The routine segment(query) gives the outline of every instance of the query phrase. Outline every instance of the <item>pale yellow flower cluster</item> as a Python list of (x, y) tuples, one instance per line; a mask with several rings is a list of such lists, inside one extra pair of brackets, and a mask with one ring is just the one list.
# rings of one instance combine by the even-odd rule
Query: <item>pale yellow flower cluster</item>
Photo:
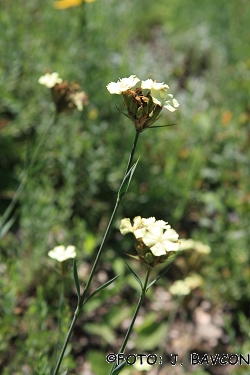
[(198, 253), (203, 254), (208, 254), (212, 251), (211, 250), (210, 246), (205, 244), (200, 241), (195, 241), (192, 239), (181, 239), (180, 242), (181, 242), (180, 246), (180, 250), (194, 250)]
[(43, 85), (52, 90), (52, 97), (57, 109), (57, 113), (70, 110), (76, 108), (81, 112), (88, 103), (88, 96), (84, 91), (80, 91), (80, 87), (77, 83), (67, 84), (69, 83), (58, 76), (60, 75), (56, 72), (51, 73), (47, 73), (39, 78), (38, 82)]
[(53, 88), (56, 84), (61, 84), (63, 82), (62, 78), (60, 78), (58, 73), (56, 72), (54, 72), (50, 74), (48, 73), (43, 76), (40, 77), (38, 81), (40, 85), (41, 84), (44, 85), (49, 88)]
[(162, 220), (157, 220), (153, 217), (146, 219), (136, 216), (133, 221), (133, 225), (132, 227), (130, 219), (126, 218), (121, 220), (120, 231), (124, 235), (130, 232), (133, 233), (136, 239), (142, 241), (147, 248), (149, 248), (153, 255), (157, 257), (165, 255), (169, 252), (175, 251), (179, 250), (179, 243), (178, 238), (179, 236), (175, 230), (166, 222)]
[(183, 280), (178, 280), (173, 283), (169, 288), (169, 291), (174, 295), (182, 295), (184, 296), (190, 294), (192, 290), (193, 290), (199, 287), (203, 284), (203, 278), (199, 275), (195, 273), (192, 273)]
[[(154, 104), (158, 105), (167, 109), (173, 113), (179, 106), (178, 101), (174, 98), (172, 94), (168, 94), (167, 92), (169, 88), (168, 84), (160, 83), (156, 82), (151, 79), (147, 79), (146, 81), (141, 81), (141, 86), (140, 84), (141, 89), (145, 90), (149, 90)], [(108, 91), (112, 94), (121, 94), (128, 90), (130, 90), (136, 86), (141, 80), (134, 75), (129, 76), (131, 77), (119, 79), (117, 82), (112, 82), (107, 85)]]

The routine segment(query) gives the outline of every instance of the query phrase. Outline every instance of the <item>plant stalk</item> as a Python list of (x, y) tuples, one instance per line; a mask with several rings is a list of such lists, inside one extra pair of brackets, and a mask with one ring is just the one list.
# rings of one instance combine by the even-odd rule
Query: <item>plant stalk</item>
[[(139, 300), (137, 305), (132, 319), (129, 327), (126, 334), (122, 345), (119, 351), (119, 353), (123, 353), (125, 349), (129, 338), (131, 333), (136, 319), (142, 303), (146, 294), (147, 284), (148, 286), (148, 281), (150, 274), (151, 269), (150, 271), (148, 268), (145, 280), (140, 296)], [(114, 363), (110, 372), (110, 375), (112, 374), (112, 372), (116, 366), (116, 364)]]
[[(115, 206), (110, 219), (102, 241), (95, 260), (90, 273), (89, 278), (86, 285), (83, 293), (79, 301), (70, 327), (60, 354), (57, 364), (53, 373), (53, 375), (57, 375), (65, 352), (71, 335), (76, 322), (78, 316), (84, 304), (90, 285), (100, 258), (108, 236), (118, 208), (122, 199), (118, 195)], [(139, 135), (139, 132), (136, 133), (132, 149), (130, 155), (125, 175), (127, 174), (132, 164), (135, 151)]]

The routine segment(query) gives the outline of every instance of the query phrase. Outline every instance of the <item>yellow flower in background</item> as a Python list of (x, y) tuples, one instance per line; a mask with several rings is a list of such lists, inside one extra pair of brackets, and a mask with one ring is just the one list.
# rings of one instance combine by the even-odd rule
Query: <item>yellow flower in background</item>
[(86, 3), (90, 3), (95, 1), (97, 0), (57, 0), (59, 1), (55, 1), (53, 5), (56, 9), (66, 9), (72, 7), (78, 6), (85, 2)]

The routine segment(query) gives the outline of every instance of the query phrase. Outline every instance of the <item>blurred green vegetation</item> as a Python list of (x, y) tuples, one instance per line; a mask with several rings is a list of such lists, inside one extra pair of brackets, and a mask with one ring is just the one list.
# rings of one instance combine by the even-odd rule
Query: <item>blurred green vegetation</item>
[[(170, 127), (145, 131), (140, 137), (136, 155), (140, 160), (128, 192), (120, 208), (115, 225), (106, 247), (93, 288), (117, 274), (121, 274), (115, 285), (92, 301), (76, 327), (63, 367), (71, 370), (70, 374), (81, 373), (84, 359), (88, 361), (96, 375), (103, 375), (106, 364), (105, 355), (109, 352), (116, 352), (128, 319), (132, 316), (138, 290), (123, 261), (132, 246), (132, 238), (122, 238), (118, 231), (120, 218), (139, 216), (167, 220), (183, 238), (191, 238), (209, 245), (212, 249), (194, 269), (204, 278), (204, 284), (177, 305), (175, 318), (188, 324), (193, 318), (194, 309), (203, 301), (210, 301), (212, 312), (219, 309), (223, 316), (223, 332), (217, 344), (210, 347), (211, 353), (221, 350), (246, 354), (250, 344), (250, 260), (249, 245), (250, 199), (249, 186), (250, 106), (249, 102), (250, 80), (250, 7), (247, 0), (213, 2), (206, 0), (174, 1), (102, 0), (61, 11), (54, 9), (52, 1), (29, 0), (13, 4), (7, 0), (1, 0), (0, 8), (0, 214), (4, 212), (20, 182), (23, 170), (29, 161), (53, 112), (49, 90), (38, 84), (38, 78), (48, 71), (57, 71), (64, 80), (77, 81), (88, 94), (90, 105), (81, 113), (61, 114), (58, 122), (51, 130), (37, 165), (15, 209), (15, 224), (0, 242), (0, 372), (4, 374), (50, 374), (53, 357), (67, 330), (76, 302), (76, 295), (71, 274), (66, 285), (66, 300), (62, 322), (62, 334), (58, 335), (57, 325), (61, 287), (60, 278), (46, 253), (57, 244), (75, 244), (80, 278), (84, 282), (111, 213), (124, 172), (134, 136), (133, 125), (115, 107), (122, 109), (121, 97), (107, 93), (106, 86), (109, 82), (135, 74), (141, 79), (151, 78), (169, 84), (171, 93), (179, 100), (180, 107), (174, 114), (165, 111), (158, 124), (177, 124)], [(176, 280), (184, 278), (193, 267), (181, 253), (167, 274), (150, 292), (141, 314), (145, 321), (140, 320), (131, 341), (130, 348), (133, 352), (158, 351), (159, 355), (168, 350), (168, 322), (174, 307), (166, 308), (162, 293)], [(190, 346), (186, 351), (186, 373), (203, 374), (205, 370), (188, 367), (188, 352), (200, 349)], [(242, 375), (250, 373), (247, 366), (232, 366), (227, 372)], [(128, 260), (143, 278), (144, 272), (138, 264)], [(136, 374), (136, 369), (126, 368), (123, 375)], [(158, 303), (158, 309), (148, 312), (151, 306)]]

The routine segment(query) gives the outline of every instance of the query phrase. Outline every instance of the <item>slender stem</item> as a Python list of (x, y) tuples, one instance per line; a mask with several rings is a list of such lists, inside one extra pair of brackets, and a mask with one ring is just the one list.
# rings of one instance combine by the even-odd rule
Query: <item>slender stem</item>
[[(113, 222), (121, 201), (123, 199), (118, 196), (117, 200), (110, 219), (102, 241), (95, 260), (93, 265), (87, 282), (83, 293), (79, 301), (70, 327), (60, 354), (57, 364), (53, 373), (53, 375), (57, 375), (65, 352), (71, 335), (76, 322), (78, 316), (83, 306), (93, 277), (99, 260), (101, 256), (103, 249), (105, 245)], [(125, 175), (127, 174), (132, 164), (135, 151), (138, 139), (140, 133), (136, 132), (136, 134), (131, 152), (128, 163), (127, 169)]]
[(89, 276), (89, 278), (84, 291), (79, 301), (70, 327), (59, 357), (56, 367), (53, 373), (53, 375), (57, 375), (59, 369), (66, 349), (75, 324), (78, 316), (84, 304), (85, 299), (91, 282), (98, 263), (100, 257), (104, 246), (106, 242), (109, 232), (120, 202), (121, 201), (117, 200), (111, 217), (109, 222), (105, 233), (101, 244), (97, 254), (96, 258)]
[(72, 333), (74, 327), (80, 311), (78, 305), (75, 311), (74, 316), (72, 321), (68, 332), (66, 338), (61, 352), (57, 363), (54, 371), (53, 374), (54, 375), (58, 374), (59, 369), (64, 355), (66, 349)]
[(99, 260), (103, 249), (105, 244), (112, 225), (114, 219), (120, 203), (121, 201), (122, 200), (117, 200), (112, 214), (105, 233), (101, 244), (99, 249), (95, 260), (90, 273), (89, 278), (82, 296), (79, 303), (81, 309), (82, 308), (86, 296), (91, 282), (95, 271)]
[(131, 152), (128, 163), (127, 168), (125, 173), (125, 177), (126, 175), (130, 169), (132, 165), (134, 155), (137, 144), (138, 139), (140, 134), (141, 133), (136, 131), (136, 133), (134, 141)]
[(124, 340), (124, 341), (120, 349), (119, 353), (121, 353), (125, 350), (127, 343), (128, 340), (134, 325), (136, 319), (141, 306), (143, 300), (146, 294), (146, 290), (150, 273), (150, 270), (147, 270), (146, 278), (144, 284), (137, 306), (132, 319)]
[(49, 122), (40, 140), (36, 150), (33, 155), (29, 164), (22, 178), (21, 182), (12, 199), (9, 205), (2, 216), (0, 223), (0, 239), (1, 237), (1, 233), (4, 225), (16, 204), (22, 193), (27, 183), (30, 171), (33, 168), (37, 161), (38, 157), (41, 152), (44, 145), (50, 129), (56, 122), (57, 120), (57, 113), (55, 113)]
[[(132, 319), (129, 327), (126, 334), (122, 345), (119, 351), (119, 353), (123, 353), (125, 349), (129, 338), (134, 325), (136, 319), (142, 303), (146, 294), (146, 289), (148, 284), (148, 280), (150, 275), (150, 271), (152, 270), (147, 270), (147, 272), (145, 280), (140, 296), (139, 300), (137, 305)], [(116, 366), (116, 364), (114, 363), (110, 372), (110, 375)]]

